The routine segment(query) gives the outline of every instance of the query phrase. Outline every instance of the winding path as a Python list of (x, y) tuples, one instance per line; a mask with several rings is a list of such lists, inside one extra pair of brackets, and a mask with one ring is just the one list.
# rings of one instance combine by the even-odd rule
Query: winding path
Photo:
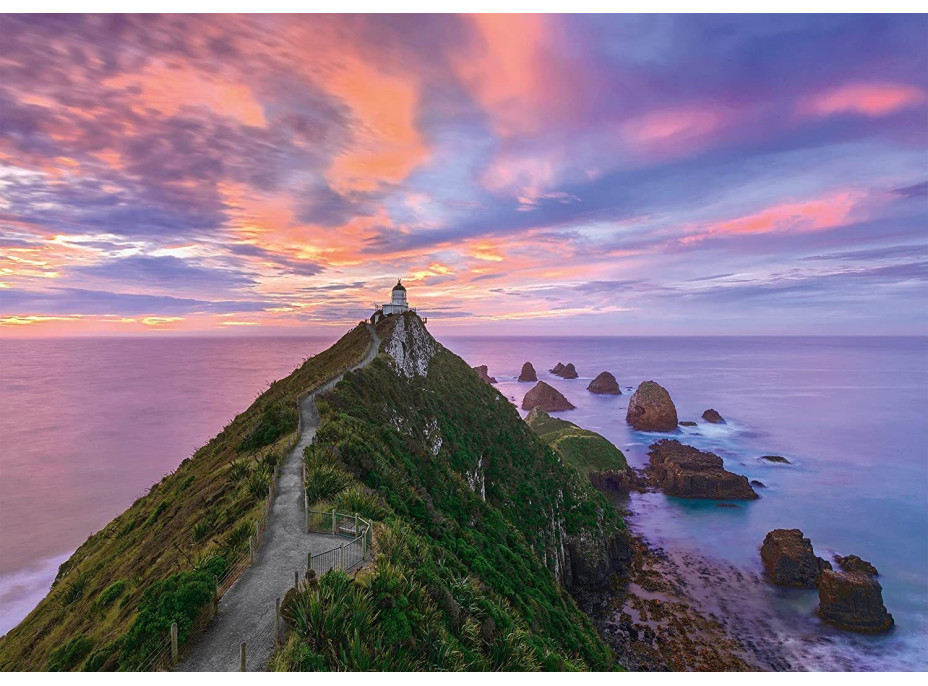
[[(264, 671), (274, 648), (275, 602), (292, 586), (295, 570), (302, 578), (306, 568), (307, 553), (325, 552), (333, 547), (333, 537), (326, 535), (306, 532), (302, 487), (302, 451), (315, 437), (319, 419), (315, 398), (317, 394), (327, 392), (341, 380), (344, 374), (339, 374), (305, 397), (299, 404), (303, 430), (299, 442), (285, 458), (279, 474), (277, 489), (257, 561), (247, 569), (220, 601), (219, 614), (192, 648), (188, 656), (177, 666), (176, 671), (238, 671), (240, 662), (240, 643), (247, 642), (247, 671)], [(368, 325), (372, 343), (363, 360), (350, 370), (366, 366), (378, 355), (380, 340), (372, 326)]]

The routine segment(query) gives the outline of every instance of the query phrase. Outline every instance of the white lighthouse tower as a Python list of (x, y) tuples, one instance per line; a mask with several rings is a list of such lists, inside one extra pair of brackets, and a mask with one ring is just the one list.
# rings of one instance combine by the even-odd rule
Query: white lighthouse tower
[(391, 302), (383, 305), (382, 310), (384, 315), (388, 315), (402, 313), (406, 312), (410, 310), (408, 303), (406, 289), (402, 284), (399, 278), (397, 284), (393, 287), (391, 297)]

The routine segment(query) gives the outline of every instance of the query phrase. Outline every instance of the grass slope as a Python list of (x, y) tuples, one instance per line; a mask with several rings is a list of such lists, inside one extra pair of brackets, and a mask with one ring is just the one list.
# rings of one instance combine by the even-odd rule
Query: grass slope
[(213, 577), (247, 556), (247, 541), (261, 512), (274, 465), (294, 439), (297, 425), (296, 400), (336, 374), (361, 361), (369, 345), (370, 335), (361, 323), (329, 349), (309, 359), (286, 378), (275, 382), (213, 439), (155, 485), (131, 507), (82, 544), (61, 567), (49, 594), (21, 623), (0, 639), (0, 670), (138, 669), (174, 621), (179, 623), (181, 644), (186, 639), (191, 620), (212, 597)]
[[(375, 520), (375, 562), (352, 579), (341, 572), (328, 572), (305, 591), (289, 593), (284, 605), (292, 630), (270, 664), (276, 670), (559, 670), (615, 668), (613, 654), (557, 579), (566, 575), (566, 548), (596, 556), (598, 542), (625, 527), (614, 508), (583, 478), (534, 435), (507, 400), (475, 375), (464, 361), (439, 346), (425, 377), (399, 375), (383, 353), (369, 367), (346, 375), (342, 383), (318, 402), (320, 421), (316, 444), (306, 453), (310, 499), (358, 511)], [(382, 324), (385, 349), (395, 317)], [(406, 331), (415, 324), (413, 315), (406, 315)]]
[(528, 425), (546, 443), (550, 446), (569, 464), (586, 477), (593, 472), (623, 471), (628, 467), (624, 454), (604, 437), (592, 431), (587, 430), (563, 419), (552, 417), (539, 408), (535, 408), (526, 418)]

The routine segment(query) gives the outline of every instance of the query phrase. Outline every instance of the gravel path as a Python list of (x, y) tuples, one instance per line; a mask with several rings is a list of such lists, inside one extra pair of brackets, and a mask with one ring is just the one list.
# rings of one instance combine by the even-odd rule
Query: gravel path
[[(295, 570), (303, 579), (308, 551), (314, 554), (330, 550), (339, 538), (323, 534), (307, 533), (303, 500), (301, 459), (304, 448), (311, 443), (316, 433), (319, 419), (314, 396), (329, 390), (340, 381), (343, 375), (338, 375), (302, 400), (300, 407), (303, 430), (298, 444), (285, 458), (280, 473), (275, 497), (257, 562), (246, 569), (238, 581), (221, 599), (219, 614), (200, 638), (189, 654), (177, 667), (175, 671), (237, 671), (239, 667), (241, 642), (247, 642), (247, 671), (264, 671), (274, 647), (275, 604), (293, 584)], [(367, 326), (373, 342), (366, 356), (353, 370), (368, 365), (378, 354), (380, 341), (373, 327)]]

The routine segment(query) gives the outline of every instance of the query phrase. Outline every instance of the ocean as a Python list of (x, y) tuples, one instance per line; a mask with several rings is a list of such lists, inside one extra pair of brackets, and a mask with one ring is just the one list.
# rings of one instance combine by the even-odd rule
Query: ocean
[[(752, 579), (761, 573), (759, 549), (767, 530), (800, 527), (820, 556), (855, 553), (878, 566), (886, 606), (896, 619), (896, 629), (882, 636), (849, 635), (822, 624), (814, 615), (817, 592), (773, 588), (763, 583), (717, 583), (709, 600), (758, 619), (739, 626), (791, 654), (795, 669), (928, 670), (928, 401), (928, 338), (838, 337), (519, 337), (473, 338), (438, 336), (440, 341), (473, 365), (487, 364), (499, 390), (518, 404), (532, 385), (515, 381), (523, 362), (531, 361), (542, 378), (563, 392), (578, 409), (559, 415), (604, 435), (624, 451), (633, 467), (646, 464), (648, 444), (666, 435), (631, 431), (623, 420), (632, 388), (651, 378), (669, 390), (681, 420), (697, 421), (697, 427), (681, 427), (674, 437), (723, 456), (727, 469), (764, 482), (760, 500), (722, 509), (711, 502), (675, 499), (654, 493), (632, 495), (629, 525), (652, 545), (683, 555), (694, 554)], [(249, 405), (267, 385), (331, 343), (332, 338), (207, 338), (2, 340), (0, 348), (0, 633), (12, 628), (45, 595), (59, 565), (92, 532), (103, 526)], [(623, 396), (593, 396), (585, 387), (600, 371), (612, 371), (623, 388)], [(557, 361), (574, 363), (581, 378), (567, 381), (546, 373)], [(727, 422), (716, 426), (699, 419), (705, 408), (717, 409)], [(757, 458), (770, 454), (786, 456), (792, 465), (769, 464)]]

